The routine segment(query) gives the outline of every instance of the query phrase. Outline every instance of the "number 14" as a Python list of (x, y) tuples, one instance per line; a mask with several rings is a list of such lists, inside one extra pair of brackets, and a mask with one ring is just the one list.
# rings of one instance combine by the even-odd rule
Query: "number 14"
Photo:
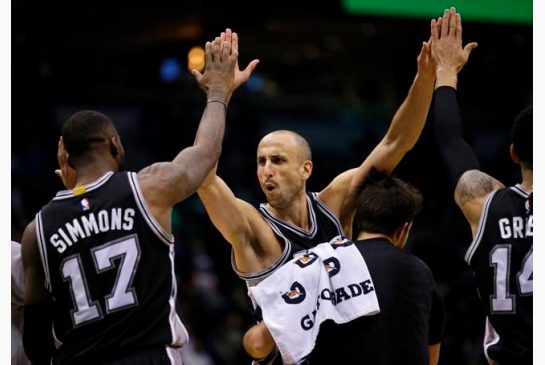
[[(490, 256), (490, 266), (494, 268), (494, 280), (495, 292), (491, 299), (491, 310), (494, 314), (496, 312), (503, 313), (511, 313), (515, 312), (515, 295), (509, 293), (509, 281), (511, 254), (512, 245), (497, 245), (492, 250)], [(523, 260), (521, 269), (516, 275), (518, 291), (521, 296), (533, 295), (533, 246)]]

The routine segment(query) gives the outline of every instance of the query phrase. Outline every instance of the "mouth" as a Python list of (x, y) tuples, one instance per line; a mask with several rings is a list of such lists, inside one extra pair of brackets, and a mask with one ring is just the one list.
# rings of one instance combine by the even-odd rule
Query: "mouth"
[(272, 192), (275, 188), (276, 190), (276, 185), (272, 182), (267, 182), (264, 184), (265, 190), (268, 192)]

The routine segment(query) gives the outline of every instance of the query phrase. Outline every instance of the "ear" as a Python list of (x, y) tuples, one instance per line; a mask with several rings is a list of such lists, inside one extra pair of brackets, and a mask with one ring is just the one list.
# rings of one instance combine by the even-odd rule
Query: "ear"
[(72, 189), (75, 187), (77, 180), (77, 172), (70, 162), (69, 155), (65, 148), (63, 139), (61, 137), (58, 144), (58, 148), (57, 157), (60, 169), (55, 170), (56, 175), (60, 177), (62, 181), (64, 186), (68, 189)]
[(511, 158), (515, 163), (520, 164), (520, 159), (517, 154), (514, 148), (513, 144), (511, 144), (510, 147), (510, 154)]
[(115, 160), (116, 160), (120, 153), (120, 146), (119, 142), (116, 137), (111, 137), (110, 140), (110, 151)]
[(405, 245), (407, 241), (411, 227), (412, 227), (412, 222), (406, 222), (394, 232), (393, 239), (394, 245), (397, 247), (403, 248)]
[(302, 175), (304, 180), (307, 180), (311, 175), (313, 167), (313, 165), (312, 161), (308, 160), (306, 160), (303, 164), (301, 170)]

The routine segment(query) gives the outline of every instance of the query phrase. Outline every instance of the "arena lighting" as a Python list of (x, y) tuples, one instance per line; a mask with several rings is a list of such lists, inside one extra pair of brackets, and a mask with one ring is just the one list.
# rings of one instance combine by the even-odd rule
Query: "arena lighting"
[(168, 83), (174, 82), (179, 77), (181, 68), (180, 63), (176, 58), (167, 58), (162, 61), (160, 67), (160, 77), (163, 82)]
[(396, 16), (404, 17), (425, 18), (436, 18), (441, 15), (442, 10), (454, 6), (461, 15), (464, 20), (504, 23), (532, 24), (533, 6), (532, 0), (414, 0), (410, 1), (388, 0), (342, 0), (342, 6), (348, 14), (363, 15)]
[(190, 71), (195, 69), (201, 72), (204, 70), (205, 64), (205, 52), (203, 48), (198, 46), (194, 46), (196, 47), (191, 48), (189, 52), (188, 53), (188, 68)]

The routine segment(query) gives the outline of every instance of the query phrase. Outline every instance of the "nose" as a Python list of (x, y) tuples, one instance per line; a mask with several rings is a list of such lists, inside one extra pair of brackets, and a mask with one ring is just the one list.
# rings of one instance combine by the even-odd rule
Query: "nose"
[(267, 160), (264, 165), (263, 168), (264, 175), (268, 178), (273, 176), (274, 174), (274, 170), (273, 165), (270, 160)]

